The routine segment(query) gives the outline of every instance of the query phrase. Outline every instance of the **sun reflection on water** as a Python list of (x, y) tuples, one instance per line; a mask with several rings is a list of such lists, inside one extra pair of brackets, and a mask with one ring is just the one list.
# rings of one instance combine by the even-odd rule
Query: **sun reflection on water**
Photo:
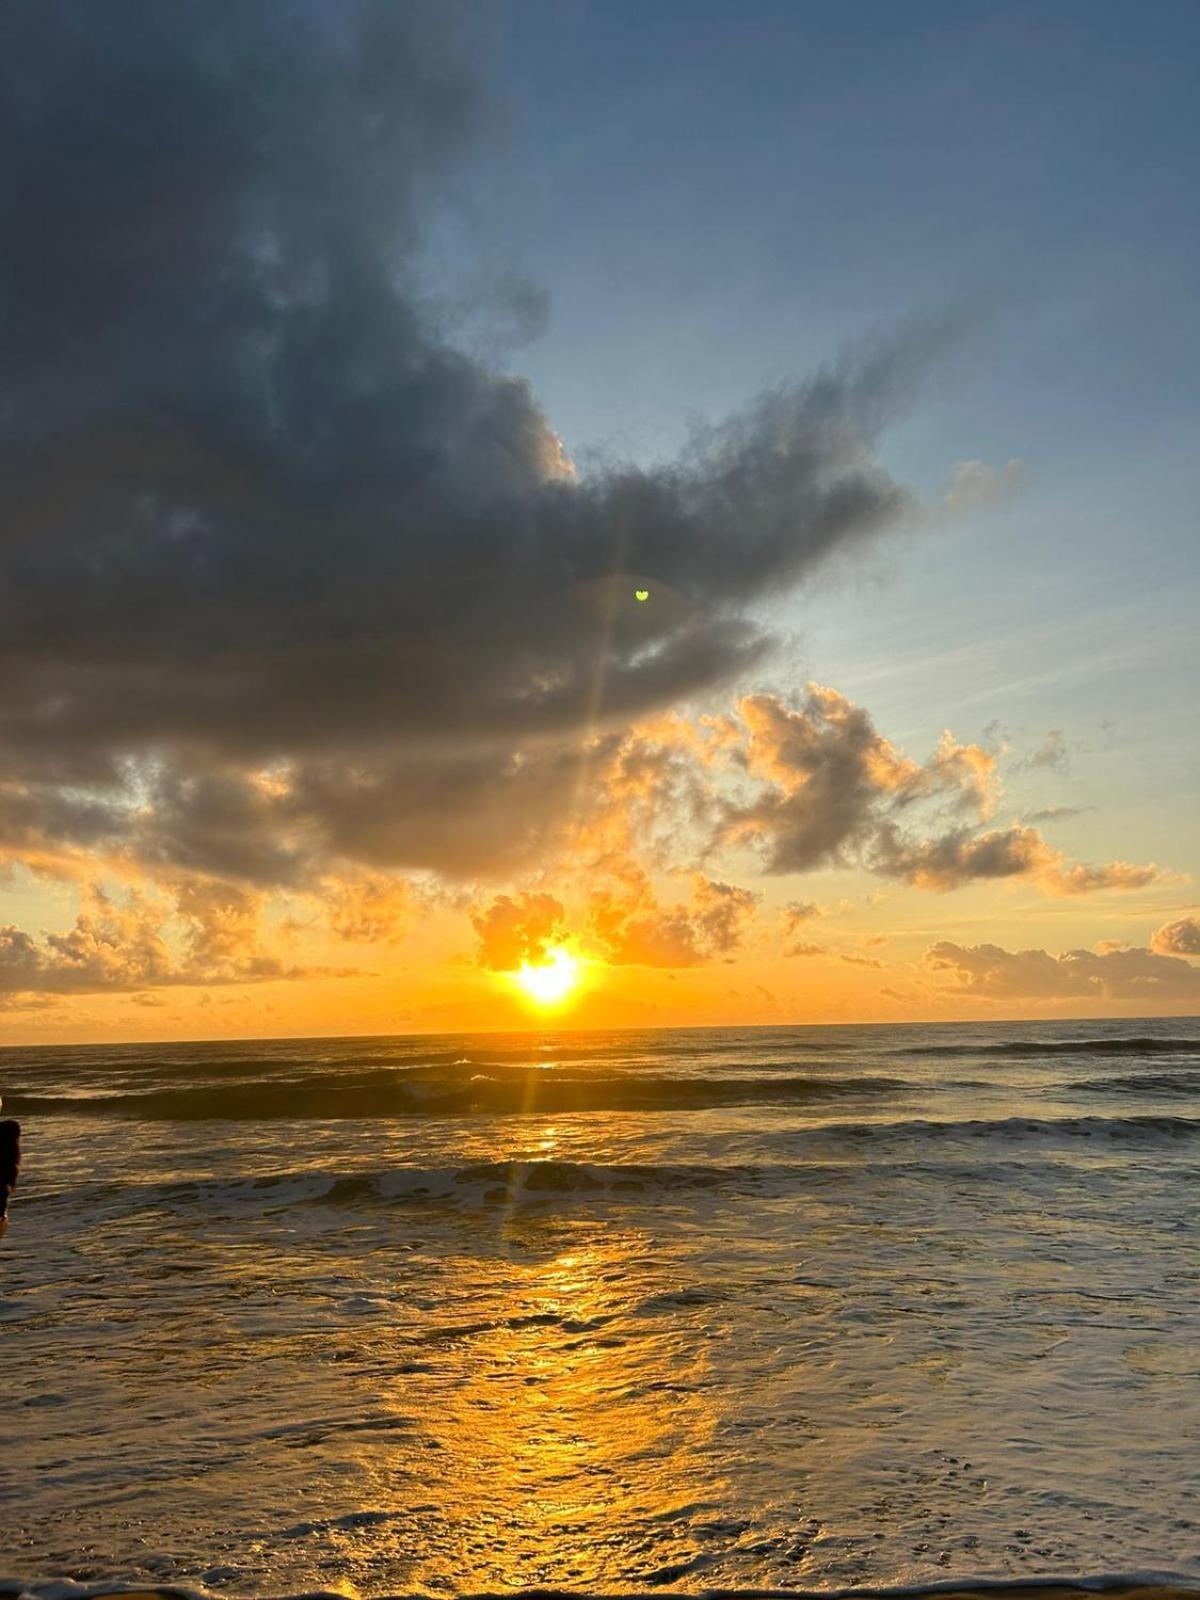
[(532, 1240), (515, 1210), (506, 1224), (513, 1250), (510, 1313), (457, 1352), (457, 1372), (442, 1389), (428, 1426), (437, 1457), (445, 1529), (439, 1553), (421, 1575), (424, 1582), (468, 1590), (641, 1579), (660, 1563), (672, 1508), (682, 1495), (693, 1504), (718, 1491), (702, 1449), (712, 1430), (693, 1369), (672, 1385), (663, 1340), (652, 1332), (613, 1327), (627, 1300), (626, 1269), (630, 1258), (654, 1250), (650, 1236), (627, 1230), (615, 1235), (599, 1229), (548, 1258), (520, 1261), (517, 1256)]

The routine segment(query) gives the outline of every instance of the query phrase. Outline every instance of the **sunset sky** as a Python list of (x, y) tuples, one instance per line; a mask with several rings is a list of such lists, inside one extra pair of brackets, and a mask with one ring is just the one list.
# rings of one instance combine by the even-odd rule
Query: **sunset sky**
[(1200, 1013), (1196, 681), (1200, 9), (1192, 1), (880, 4), (576, 0), (502, 6), (114, 2), (68, 13), (17, 0), (0, 62), (0, 349), (0, 1043), (566, 1027)]

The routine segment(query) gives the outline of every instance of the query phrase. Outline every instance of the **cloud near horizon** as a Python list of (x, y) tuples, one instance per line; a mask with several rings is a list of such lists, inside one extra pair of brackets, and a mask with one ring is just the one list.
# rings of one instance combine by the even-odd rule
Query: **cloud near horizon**
[(926, 951), (925, 961), (933, 971), (951, 976), (951, 993), (995, 1000), (1053, 1000), (1140, 1001), (1150, 1005), (1200, 998), (1200, 969), (1177, 957), (1142, 948), (1068, 951), (1057, 957), (1040, 948), (1011, 952), (991, 943), (968, 947), (949, 941), (938, 941)]
[(179, 884), (173, 901), (133, 889), (114, 897), (95, 885), (85, 886), (79, 911), (70, 930), (36, 937), (13, 925), (0, 926), (0, 1010), (28, 995), (58, 996), (133, 992), (168, 987), (218, 986), (351, 975), (356, 969), (312, 967), (285, 961), (263, 947), (261, 926), (262, 898), (232, 885), (186, 881)]

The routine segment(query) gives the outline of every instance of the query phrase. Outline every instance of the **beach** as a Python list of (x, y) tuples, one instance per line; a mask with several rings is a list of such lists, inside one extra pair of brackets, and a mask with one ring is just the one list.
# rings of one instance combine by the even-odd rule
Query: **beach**
[(240, 1596), (634, 1592), (833, 1591), (1118, 1582), (1149, 1595), (1200, 1584), (1200, 1237), (1197, 1232), (1199, 1024), (1161, 1021), (719, 1030), (65, 1047), (0, 1054), (5, 1109), (25, 1124), (25, 1161), (0, 1259), (0, 1319), (9, 1430), (0, 1472), (1, 1580), (39, 1595), (167, 1587)]

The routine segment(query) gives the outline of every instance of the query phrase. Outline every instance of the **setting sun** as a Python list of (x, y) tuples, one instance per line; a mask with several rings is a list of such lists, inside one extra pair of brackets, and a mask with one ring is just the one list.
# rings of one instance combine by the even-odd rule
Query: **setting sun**
[(547, 952), (547, 961), (536, 964), (525, 961), (513, 976), (513, 981), (525, 996), (541, 1006), (551, 1007), (563, 1003), (578, 986), (580, 979), (580, 962), (563, 947), (555, 947)]

